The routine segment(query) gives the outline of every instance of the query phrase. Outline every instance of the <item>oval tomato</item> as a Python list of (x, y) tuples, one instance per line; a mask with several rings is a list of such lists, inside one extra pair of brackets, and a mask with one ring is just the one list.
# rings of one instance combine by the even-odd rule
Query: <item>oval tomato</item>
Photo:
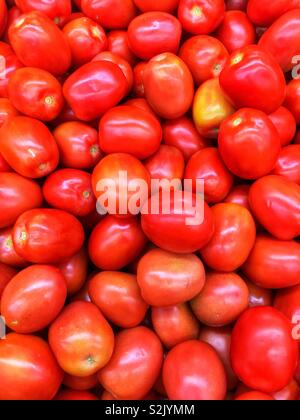
[(162, 145), (155, 154), (148, 159), (144, 163), (147, 170), (148, 170), (152, 180), (166, 180), (170, 181), (175, 180), (182, 180), (184, 175), (185, 162), (183, 155), (180, 150), (175, 147), (164, 145)]
[(0, 305), (3, 292), (6, 287), (12, 279), (14, 277), (15, 277), (18, 272), (18, 271), (11, 267), (7, 265), (0, 262)]
[(276, 128), (279, 134), (281, 141), (281, 146), (285, 146), (292, 142), (292, 141), (295, 136), (296, 132), (296, 128), (297, 128), (295, 119), (292, 113), (288, 109), (281, 107), (276, 111), (268, 116)]
[(65, 279), (67, 286), (68, 294), (72, 295), (80, 291), (84, 285), (87, 279), (88, 271), (88, 257), (86, 249), (82, 248), (79, 252), (67, 260), (62, 263), (58, 265), (59, 270), (61, 271)]
[(264, 27), (268, 27), (273, 23), (285, 13), (290, 10), (300, 8), (300, 0), (276, 0), (272, 2), (272, 8), (269, 7), (269, 3), (265, 0), (249, 0), (247, 8), (247, 13), (252, 22), (257, 26)]
[(284, 104), (286, 108), (290, 111), (296, 120), (297, 124), (300, 124), (300, 81), (299, 79), (295, 79), (290, 82), (287, 86), (287, 90), (285, 102)]
[(274, 175), (283, 176), (288, 180), (295, 183), (300, 184), (300, 144), (293, 144), (282, 148), (282, 149), (275, 167), (272, 172)]
[(1, 263), (3, 263), (13, 267), (24, 267), (28, 265), (27, 261), (19, 256), (16, 252), (13, 241), (13, 228), (9, 228), (0, 230), (0, 259)]
[(108, 50), (113, 53), (119, 56), (127, 61), (133, 66), (137, 64), (137, 58), (132, 51), (129, 46), (128, 33), (127, 31), (111, 31), (108, 35)]
[(19, 60), (10, 46), (4, 42), (0, 42), (0, 57), (4, 66), (2, 64), (0, 83), (0, 93), (1, 97), (7, 98), (9, 97), (8, 90), (8, 85), (11, 75), (19, 68), (23, 67), (22, 63)]
[(134, 4), (132, 0), (122, 0), (121, 2), (118, 0), (103, 0), (99, 2), (98, 0), (81, 0), (80, 5), (82, 11), (86, 15), (91, 18), (96, 20), (103, 26), (108, 29), (126, 29), (136, 14), (136, 9)]
[[(0, 98), (0, 127), (1, 127), (11, 118), (19, 115), (19, 113), (17, 109), (13, 106), (9, 99), (5, 98)], [(1, 163), (0, 166), (1, 169)]]
[(45, 1), (35, 0), (16, 0), (15, 2), (18, 7), (24, 13), (33, 11), (37, 11), (41, 12), (45, 14), (50, 18), (57, 24), (63, 23), (66, 19), (70, 17), (72, 7), (71, 0), (49, 0)]

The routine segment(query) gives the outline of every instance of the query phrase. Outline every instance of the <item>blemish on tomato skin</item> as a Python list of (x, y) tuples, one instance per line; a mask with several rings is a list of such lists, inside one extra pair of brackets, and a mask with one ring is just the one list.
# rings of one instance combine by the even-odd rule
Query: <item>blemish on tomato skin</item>
[(244, 54), (242, 53), (240, 53), (236, 55), (232, 58), (231, 63), (231, 65), (236, 65), (240, 63), (243, 59), (244, 58)]
[(194, 6), (191, 10), (191, 12), (192, 16), (197, 17), (198, 17), (202, 16), (203, 12), (202, 8), (199, 6)]
[(234, 127), (237, 127), (242, 124), (243, 121), (242, 118), (238, 118), (234, 120), (232, 124), (233, 124)]
[(22, 242), (26, 242), (28, 238), (28, 235), (26, 231), (22, 231), (20, 234), (20, 241)]
[(98, 154), (100, 151), (99, 146), (95, 145), (94, 145), (90, 148), (90, 152), (92, 156), (94, 156), (98, 155)]
[(54, 100), (53, 96), (49, 96), (51, 95), (47, 96), (46, 96), (44, 100), (45, 104), (49, 106), (53, 105), (54, 101)]

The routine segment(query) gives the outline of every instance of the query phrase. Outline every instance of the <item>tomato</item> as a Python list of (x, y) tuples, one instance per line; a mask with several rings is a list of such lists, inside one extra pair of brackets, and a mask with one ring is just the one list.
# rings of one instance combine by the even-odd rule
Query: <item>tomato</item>
[(291, 143), (296, 133), (296, 122), (294, 117), (292, 113), (287, 109), (283, 107), (281, 107), (276, 111), (268, 116), (276, 128), (279, 134), (281, 141), (281, 146), (285, 146)]
[(9, 283), (13, 277), (17, 274), (17, 270), (16, 270), (13, 268), (0, 262), (0, 305), (3, 292), (5, 288)]
[(256, 40), (256, 34), (255, 29), (253, 25), (249, 19), (246, 13), (238, 10), (232, 11), (227, 11), (223, 20), (216, 33), (216, 37), (221, 41), (230, 53), (243, 48), (250, 45), (254, 44)]
[(249, 290), (249, 306), (250, 308), (260, 306), (272, 306), (273, 302), (273, 293), (271, 290), (265, 289), (247, 280), (245, 280)]
[(91, 389), (96, 388), (98, 384), (99, 384), (97, 375), (95, 374), (88, 377), (82, 378), (66, 374), (65, 374), (63, 382), (64, 385), (76, 391), (87, 391)]
[(285, 102), (284, 104), (286, 108), (290, 111), (296, 120), (297, 124), (300, 124), (300, 81), (299, 79), (295, 79), (290, 82), (287, 86), (287, 90)]
[(127, 90), (127, 81), (121, 69), (116, 64), (105, 61), (99, 61), (86, 64), (73, 73), (66, 81), (63, 87), (64, 94), (69, 104), (79, 119), (86, 121), (90, 121), (99, 117), (122, 100)]
[(250, 206), (249, 203), (248, 198), (250, 187), (250, 185), (246, 184), (242, 184), (234, 187), (233, 188), (227, 197), (226, 196), (225, 202), (230, 203), (237, 204), (242, 206), (249, 210), (250, 210)]
[(220, 87), (219, 80), (218, 78), (214, 78), (203, 83), (198, 89), (194, 98), (193, 113), (194, 122), (198, 131), (202, 136), (210, 138), (218, 138), (219, 128), (222, 122), (235, 112), (235, 110)]
[[(265, 50), (273, 56), (285, 72), (290, 70), (295, 66), (294, 57), (298, 56), (300, 48), (300, 10), (296, 9), (288, 12), (279, 17), (268, 30), (264, 33), (259, 42), (259, 46)], [(269, 12), (273, 10), (273, 8), (269, 8)]]
[(247, 9), (247, 13), (252, 22), (257, 26), (264, 27), (268, 27), (288, 11), (294, 9), (300, 8), (300, 0), (276, 0), (272, 2), (272, 8), (269, 7), (269, 3), (265, 0), (249, 0)]
[(8, 11), (7, 6), (5, 0), (1, 0), (0, 3), (0, 36), (2, 36), (5, 29), (8, 17)]
[(158, 149), (162, 140), (162, 129), (157, 119), (150, 113), (134, 106), (123, 106), (110, 109), (100, 120), (99, 133), (99, 137), (100, 147), (103, 152), (107, 154), (118, 153), (127, 153), (137, 158), (142, 160), (147, 158), (154, 154)]
[(67, 122), (60, 125), (52, 132), (58, 146), (61, 164), (65, 167), (76, 169), (91, 169), (101, 160), (101, 153), (98, 142), (98, 132), (90, 126), (80, 122), (72, 121), (71, 122)]
[[(277, 291), (274, 302), (274, 307), (284, 314), (294, 325), (298, 325), (298, 321), (300, 314), (300, 306), (299, 302), (300, 292), (300, 286), (298, 285), (293, 287), (280, 290)], [(299, 342), (300, 344), (300, 339)]]
[(81, 17), (71, 21), (64, 27), (63, 31), (67, 38), (71, 49), (73, 66), (80, 66), (89, 62), (99, 53), (107, 49), (107, 39), (103, 28), (94, 21), (86, 17)]
[(106, 365), (112, 356), (114, 345), (114, 337), (112, 329), (99, 310), (94, 304), (86, 302), (75, 302), (68, 305), (52, 325), (49, 330), (49, 344), (58, 362), (65, 372), (71, 375), (82, 377), (90, 376)]
[(133, 98), (128, 100), (122, 105), (131, 106), (135, 106), (133, 107), (137, 108), (141, 109), (150, 113), (160, 122), (160, 120), (156, 113), (153, 110), (145, 98)]
[(131, 50), (129, 46), (128, 33), (127, 31), (111, 31), (108, 35), (108, 50), (113, 53), (119, 56), (127, 61), (133, 66), (137, 63), (137, 59), (133, 52)]
[(150, 329), (143, 327), (138, 327), (131, 329), (121, 331), (116, 337), (115, 349), (112, 357), (108, 364), (100, 371), (98, 376), (102, 386), (116, 398), (122, 400), (139, 400), (146, 396), (152, 388), (159, 376), (163, 361), (163, 351), (162, 346), (157, 336)]
[(23, 334), (28, 334), (40, 331), (52, 323), (62, 310), (66, 300), (67, 294), (67, 289), (65, 280), (62, 274), (58, 269), (51, 266), (34, 265), (25, 269), (15, 276), (6, 287), (3, 293), (1, 301), (1, 313), (5, 320), (6, 325), (15, 332)]
[(98, 306), (98, 307), (107, 319), (119, 327), (124, 328), (132, 328), (138, 326), (144, 319), (148, 309), (148, 305), (142, 298), (140, 290), (138, 286), (136, 276), (130, 274), (118, 272), (108, 272), (103, 271), (93, 277), (89, 283), (89, 294), (93, 303)]
[(16, 253), (13, 241), (13, 228), (8, 228), (0, 230), (0, 262), (14, 267), (24, 267), (28, 265), (28, 263)]
[[(9, 99), (5, 98), (0, 98), (0, 127), (1, 127), (11, 118), (19, 115), (19, 113), (17, 109), (13, 106)], [(1, 163), (0, 166), (1, 168)]]
[(281, 390), (276, 392), (272, 394), (275, 400), (280, 401), (290, 401), (297, 400), (300, 394), (300, 388), (296, 380), (294, 378), (288, 385)]
[[(220, 129), (219, 140), (219, 150), (222, 158), (225, 164), (230, 170), (234, 174), (244, 179), (256, 179), (266, 175), (275, 167), (280, 151), (281, 146), (279, 135), (275, 127), (266, 114), (258, 110), (247, 108), (240, 110), (223, 122)], [(247, 159), (243, 158), (247, 155)]]
[(247, 9), (247, 4), (249, 0), (226, 0), (226, 9), (229, 10), (239, 10), (246, 11)]
[(14, 227), (13, 239), (15, 248), (18, 254), (25, 259), (33, 263), (49, 264), (62, 262), (74, 255), (81, 249), (84, 241), (84, 232), (81, 224), (75, 217), (63, 211), (51, 209), (35, 209), (22, 214), (17, 221)]
[(62, 263), (57, 266), (62, 273), (65, 279), (67, 286), (68, 295), (72, 295), (80, 291), (84, 285), (87, 279), (88, 271), (88, 257), (86, 249), (82, 248), (78, 253), (66, 260)]
[(175, 147), (164, 145), (162, 145), (155, 154), (144, 162), (146, 168), (149, 172), (152, 180), (170, 180), (168, 181), (177, 180), (182, 180), (184, 175), (185, 163), (183, 155), (180, 150)]
[(163, 2), (160, 0), (133, 0), (136, 6), (143, 12), (155, 11), (159, 11), (171, 13), (175, 11), (176, 10), (178, 6), (179, 0), (164, 0)]
[(190, 300), (200, 293), (204, 286), (205, 280), (205, 270), (201, 261), (196, 255), (190, 254), (183, 255), (175, 254), (158, 249), (154, 249), (146, 253), (139, 261), (137, 275), (137, 280), (140, 287), (142, 295), (145, 301), (151, 305), (159, 307), (171, 306), (183, 303)]
[(155, 57), (149, 62), (145, 70), (144, 76), (145, 96), (151, 106), (158, 115), (166, 119), (178, 118), (182, 116), (188, 111), (192, 104), (194, 93), (194, 84), (192, 76), (186, 64), (178, 57), (171, 53), (166, 53)]
[(258, 109), (268, 114), (277, 110), (282, 104), (285, 98), (286, 91), (286, 87), (284, 75), (274, 58), (267, 54), (263, 49), (256, 46), (248, 46), (234, 52), (231, 57), (220, 76), (220, 84), (222, 88), (237, 108), (249, 107)]
[(84, 14), (91, 18), (96, 20), (103, 26), (108, 29), (126, 29), (136, 14), (136, 9), (133, 0), (122, 0), (121, 2), (118, 0), (81, 0), (81, 8)]
[(198, 35), (206, 35), (212, 33), (219, 25), (222, 21), (224, 17), (225, 11), (225, 4), (224, 0), (180, 0), (179, 5), (178, 13), (179, 19), (183, 26), (183, 27), (187, 32)]
[(272, 173), (275, 175), (283, 176), (288, 180), (295, 183), (300, 184), (300, 144), (294, 144), (284, 147), (281, 151), (278, 160), (274, 169)]
[(31, 118), (20, 116), (11, 118), (1, 129), (0, 132), (1, 137), (0, 152), (11, 167), (22, 176), (32, 178), (41, 178), (47, 175), (57, 167), (59, 158), (59, 154), (57, 146), (53, 137), (49, 130), (44, 124), (37, 120)]
[(144, 72), (147, 66), (147, 62), (140, 62), (135, 66), (133, 71), (134, 75), (134, 80), (133, 91), (135, 96), (138, 97), (144, 98), (145, 94), (144, 80), (143, 78), (144, 76)]
[(0, 228), (9, 227), (14, 224), (19, 216), (26, 211), (38, 207), (42, 207), (43, 199), (41, 189), (36, 182), (25, 178), (15, 173), (0, 173), (0, 205), (1, 209), (0, 220)]
[(3, 42), (0, 42), (0, 63), (2, 62), (1, 68), (0, 87), (0, 93), (1, 97), (5, 98), (9, 98), (8, 89), (8, 85), (10, 77), (14, 73), (16, 69), (23, 67), (22, 64), (14, 53), (11, 47), (7, 44)]
[(66, 389), (61, 391), (60, 391), (55, 398), (55, 400), (62, 401), (92, 401), (99, 400), (93, 393), (85, 391), (81, 391), (71, 390)]
[(193, 180), (193, 188), (195, 193), (196, 183), (197, 179), (201, 179), (204, 180), (205, 196), (205, 200), (209, 203), (216, 203), (222, 201), (229, 193), (233, 184), (233, 177), (224, 164), (217, 149), (218, 148), (205, 148), (193, 155), (186, 166), (185, 179), (189, 179)]
[(31, 67), (37, 67), (45, 70), (55, 75), (62, 75), (68, 70), (71, 64), (71, 51), (66, 37), (55, 24), (45, 14), (35, 11), (22, 15), (13, 22), (9, 29), (9, 40), (20, 61), (25, 65)]
[(57, 24), (63, 23), (66, 19), (70, 17), (71, 13), (72, 5), (70, 0), (50, 0), (45, 1), (35, 0), (16, 0), (16, 5), (20, 8), (23, 13), (25, 13), (33, 11), (37, 11), (41, 12), (45, 14)]
[(220, 327), (228, 325), (236, 321), (248, 306), (249, 296), (249, 291), (247, 286), (241, 277), (234, 273), (207, 273), (206, 282), (203, 289), (198, 296), (193, 299), (191, 303), (192, 310), (201, 323), (211, 327)]
[(215, 350), (209, 345), (203, 342), (192, 340), (178, 345), (171, 350), (167, 356), (164, 364), (163, 373), (163, 378), (169, 400), (221, 400), (225, 399), (226, 391), (226, 377), (225, 370), (222, 363)]
[(0, 400), (52, 400), (61, 386), (63, 374), (56, 361), (47, 343), (38, 337), (27, 335), (20, 335), (12, 333), (7, 335), (5, 340), (0, 340), (0, 371), (1, 375), (0, 396)]
[(135, 218), (122, 219), (111, 216), (106, 216), (95, 228), (90, 236), (89, 245), (89, 255), (94, 264), (99, 268), (103, 270), (119, 270), (130, 264), (133, 261), (141, 254), (147, 242), (146, 238), (137, 219)]
[(135, 18), (129, 25), (128, 32), (129, 45), (134, 54), (143, 60), (149, 60), (157, 55), (164, 53), (172, 53), (176, 54), (180, 44), (182, 32), (182, 28), (180, 22), (173, 15), (166, 13), (156, 11), (143, 14)]
[(234, 328), (232, 336), (231, 353), (232, 366), (239, 379), (246, 385), (261, 392), (270, 393), (278, 391), (287, 385), (291, 380), (297, 365), (298, 357), (298, 349), (296, 341), (291, 337), (291, 325), (288, 319), (275, 309), (271, 307), (260, 307), (247, 310), (240, 318)]
[(180, 58), (187, 64), (193, 76), (195, 83), (199, 85), (207, 80), (218, 77), (224, 68), (229, 56), (228, 52), (224, 45), (217, 39), (210, 36), (200, 35), (188, 39), (182, 46), (179, 53)]
[(0, 153), (0, 173), (5, 172), (9, 172), (11, 171), (11, 167), (8, 164), (4, 159)]
[(240, 396), (234, 399), (237, 401), (274, 401), (274, 398), (267, 394), (262, 393), (257, 391), (251, 391), (247, 392), (244, 392), (246, 393), (240, 395)]

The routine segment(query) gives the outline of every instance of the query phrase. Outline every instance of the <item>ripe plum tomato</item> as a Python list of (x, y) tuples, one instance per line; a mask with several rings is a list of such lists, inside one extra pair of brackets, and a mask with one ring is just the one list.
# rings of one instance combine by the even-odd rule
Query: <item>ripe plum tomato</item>
[(8, 284), (12, 279), (12, 278), (16, 276), (18, 272), (17, 270), (7, 265), (0, 262), (0, 305), (1, 303), (1, 298), (4, 290)]
[(12, 168), (22, 176), (30, 178), (41, 178), (49, 174), (57, 167), (59, 158), (59, 152), (55, 141), (49, 129), (42, 123), (38, 120), (22, 116), (10, 118), (7, 122), (0, 130), (0, 152), (4, 158)]
[[(274, 307), (284, 314), (288, 319), (290, 319), (293, 324), (299, 329), (298, 324), (300, 313), (300, 286), (298, 285), (293, 287), (280, 290), (277, 291), (274, 302)], [(300, 344), (300, 340), (298, 339), (299, 344)]]
[(179, 0), (163, 0), (165, 1), (157, 0), (133, 0), (135, 4), (138, 8), (140, 10), (143, 12), (155, 11), (159, 11), (171, 13), (175, 11), (176, 10), (178, 6)]
[(275, 175), (282, 176), (289, 181), (294, 182), (300, 185), (300, 144), (293, 144), (285, 147), (281, 150), (277, 163), (272, 173)]
[(98, 380), (97, 374), (92, 375), (88, 377), (82, 378), (66, 374), (65, 374), (63, 382), (63, 384), (73, 390), (78, 391), (87, 391), (96, 388), (99, 383)]
[[(266, 114), (256, 109), (245, 108), (240, 110), (223, 122), (220, 129), (219, 140), (219, 150), (222, 158), (225, 164), (233, 174), (244, 179), (256, 179), (266, 175), (275, 167), (280, 151), (281, 147), (279, 135), (275, 127)], [(247, 155), (247, 159), (243, 158)]]
[(122, 31), (118, 30), (120, 31), (111, 31), (108, 35), (108, 51), (109, 51), (119, 56), (129, 62), (131, 66), (133, 66), (137, 64), (137, 58), (132, 51), (129, 46), (128, 33), (127, 31)]
[(100, 400), (93, 393), (85, 391), (80, 391), (64, 389), (65, 390), (60, 391), (55, 398), (55, 400), (60, 401), (93, 401)]
[(260, 306), (272, 306), (273, 302), (273, 294), (272, 290), (266, 289), (263, 288), (246, 279), (245, 281), (246, 281), (249, 291), (249, 306), (250, 308)]
[(250, 210), (250, 206), (249, 203), (248, 198), (250, 187), (250, 185), (246, 184), (241, 184), (234, 187), (233, 188), (228, 196), (226, 197), (225, 202), (229, 203), (238, 204), (247, 209)]
[(227, 384), (225, 370), (221, 361), (215, 350), (209, 344), (195, 340), (191, 340), (180, 344), (173, 348), (169, 353), (166, 358), (163, 369), (163, 380), (169, 400), (221, 400), (225, 399)]
[(6, 325), (12, 330), (18, 333), (27, 334), (37, 332), (43, 329), (53, 322), (62, 310), (66, 300), (67, 294), (67, 289), (66, 282), (61, 272), (57, 268), (50, 266), (34, 265), (18, 273), (10, 282), (6, 287), (3, 293), (1, 301), (1, 314), (5, 319)]
[(18, 254), (25, 259), (33, 263), (44, 264), (60, 263), (74, 255), (81, 249), (84, 241), (84, 232), (81, 223), (72, 215), (63, 211), (54, 209), (35, 209), (23, 213), (18, 219), (14, 227), (13, 238), (15, 248)]
[(143, 78), (145, 69), (147, 65), (147, 62), (140, 62), (135, 66), (133, 70), (134, 78), (133, 91), (135, 96), (139, 98), (144, 98), (145, 94), (144, 80)]
[(165, 145), (161, 145), (157, 152), (144, 162), (146, 168), (149, 172), (151, 179), (158, 180), (168, 180), (170, 181), (178, 179), (182, 181), (184, 174), (185, 163), (183, 155), (180, 150), (175, 147)]
[(145, 254), (140, 260), (138, 265), (137, 278), (141, 291), (142, 295), (146, 302), (153, 306), (162, 307), (180, 304), (190, 300), (200, 293), (204, 286), (205, 280), (205, 271), (202, 261), (195, 255), (191, 254), (181, 255), (168, 252), (158, 249), (154, 249)]
[(288, 11), (294, 9), (300, 8), (300, 0), (276, 0), (272, 2), (272, 7), (269, 7), (270, 5), (267, 0), (249, 0), (247, 8), (247, 13), (252, 22), (257, 26), (264, 27), (268, 27)]
[(300, 388), (296, 380), (294, 378), (288, 385), (281, 390), (271, 394), (276, 401), (293, 401), (298, 399), (299, 401)]
[[(12, 117), (18, 116), (19, 114), (18, 110), (14, 107), (9, 99), (5, 98), (0, 98), (0, 127), (1, 127)], [(0, 172), (1, 170), (1, 162), (0, 164)]]
[(126, 273), (108, 271), (104, 271), (92, 277), (89, 283), (89, 295), (92, 301), (101, 311), (107, 319), (117, 326), (123, 328), (131, 328), (136, 327), (141, 324), (145, 317), (148, 309), (148, 304), (143, 300), (137, 281), (136, 276)]
[(298, 79), (293, 79), (287, 86), (287, 92), (285, 102), (284, 104), (286, 108), (290, 111), (296, 120), (297, 124), (300, 124), (300, 80)]
[(112, 355), (114, 347), (114, 335), (112, 329), (100, 311), (94, 304), (86, 302), (75, 302), (68, 305), (52, 325), (49, 330), (49, 344), (58, 362), (65, 372), (71, 375), (82, 377), (87, 377), (94, 374), (108, 363)]
[(22, 258), (16, 253), (13, 241), (13, 227), (0, 230), (0, 262), (13, 267), (22, 268), (28, 265), (28, 262)]
[(82, 248), (78, 253), (73, 256), (57, 266), (62, 273), (65, 279), (67, 286), (68, 295), (72, 295), (80, 291), (84, 285), (87, 279), (88, 271), (88, 257), (86, 249)]
[(116, 337), (115, 349), (112, 357), (108, 364), (100, 371), (98, 376), (102, 386), (116, 398), (122, 400), (140, 400), (144, 398), (152, 388), (159, 376), (163, 361), (163, 349), (160, 341), (154, 332), (147, 328), (142, 326), (135, 328), (121, 331)]
[(296, 128), (297, 128), (295, 119), (292, 113), (288, 109), (284, 107), (280, 107), (277, 111), (269, 115), (269, 117), (276, 128), (279, 134), (282, 146), (285, 146), (291, 143), (295, 136), (296, 132)]
[(0, 3), (0, 36), (2, 36), (7, 24), (8, 16), (8, 9), (5, 0), (1, 0)]
[(72, 8), (71, 0), (49, 0), (45, 1), (35, 0), (16, 0), (15, 2), (18, 8), (24, 13), (33, 11), (37, 11), (41, 12), (45, 14), (57, 24), (59, 25), (71, 16)]
[(269, 393), (278, 391), (285, 387), (292, 380), (298, 361), (298, 349), (297, 342), (292, 338), (291, 329), (292, 331), (291, 322), (277, 310), (271, 307), (260, 307), (247, 310), (239, 319), (233, 330), (231, 349), (231, 357), (233, 369), (241, 381), (247, 386), (262, 392)]
[(14, 73), (16, 69), (23, 67), (22, 63), (19, 60), (10, 46), (4, 42), (0, 42), (0, 54), (1, 60), (5, 60), (5, 65), (1, 72), (0, 85), (0, 92), (1, 98), (9, 98), (8, 89), (8, 85), (10, 77)]

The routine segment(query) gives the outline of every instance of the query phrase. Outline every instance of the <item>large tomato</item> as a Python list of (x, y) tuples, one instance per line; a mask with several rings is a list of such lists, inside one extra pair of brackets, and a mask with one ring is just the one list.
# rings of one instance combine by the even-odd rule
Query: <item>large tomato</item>
[(272, 0), (272, 8), (267, 0), (249, 0), (247, 8), (247, 13), (252, 22), (257, 26), (264, 27), (268, 27), (273, 23), (285, 13), (290, 10), (300, 8), (300, 0)]
[(126, 29), (136, 14), (136, 9), (133, 0), (89, 0), (81, 0), (80, 6), (84, 14), (88, 16), (93, 19), (97, 20), (101, 25), (108, 29)]
[(272, 173), (276, 175), (283, 176), (288, 180), (296, 183), (300, 185), (300, 144), (293, 144), (282, 148), (282, 149), (275, 167)]
[(15, 2), (19, 9), (24, 13), (34, 11), (38, 11), (46, 14), (49, 18), (53, 19), (56, 24), (60, 24), (64, 22), (68, 18), (70, 17), (72, 9), (72, 4), (71, 0), (16, 0)]

